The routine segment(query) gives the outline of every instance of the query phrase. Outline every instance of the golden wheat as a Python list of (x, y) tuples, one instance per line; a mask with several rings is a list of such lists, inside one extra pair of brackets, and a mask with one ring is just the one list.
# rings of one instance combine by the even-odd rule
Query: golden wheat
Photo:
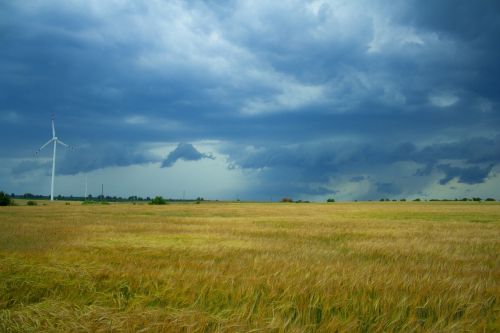
[(269, 204), (231, 203), (174, 204), (163, 206), (120, 204), (105, 206), (85, 206), (78, 204), (48, 203), (44, 205), (7, 207), (0, 209), (0, 332), (44, 331), (217, 332), (330, 332), (495, 331), (499, 331), (500, 231), (500, 205), (496, 203), (408, 203)]

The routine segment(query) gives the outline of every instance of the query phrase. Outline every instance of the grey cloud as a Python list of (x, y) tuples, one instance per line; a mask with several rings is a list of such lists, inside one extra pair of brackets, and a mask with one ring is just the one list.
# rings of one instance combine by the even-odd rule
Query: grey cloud
[(75, 174), (79, 172), (86, 172), (106, 167), (119, 167), (158, 162), (160, 161), (160, 157), (145, 150), (145, 148), (131, 145), (128, 147), (124, 147), (120, 144), (106, 144), (102, 146), (90, 147), (76, 150), (74, 153), (67, 153), (58, 168), (61, 174)]
[(434, 162), (430, 162), (432, 163), (427, 163), (424, 167), (420, 168), (415, 172), (415, 176), (428, 176), (433, 172), (434, 168)]
[[(131, 145), (128, 147), (124, 147), (120, 144), (103, 144), (96, 146), (86, 146), (77, 148), (71, 151), (65, 151), (61, 149), (58, 152), (56, 167), (56, 173), (62, 175), (73, 175), (83, 172), (87, 172), (108, 167), (123, 167), (133, 165), (160, 162), (160, 157), (148, 152), (144, 148)], [(17, 174), (26, 173), (41, 169), (49, 170), (49, 166), (53, 162), (23, 161), (13, 168), (11, 172), (15, 175)], [(46, 156), (51, 157), (51, 153)]]
[(447, 143), (432, 144), (421, 149), (416, 156), (416, 159), (420, 161), (433, 162), (437, 161), (439, 159), (463, 159), (470, 163), (496, 163), (500, 162), (500, 136), (493, 138), (494, 139), (481, 137)]
[(445, 173), (445, 177), (439, 180), (439, 182), (442, 186), (448, 183), (453, 179), (458, 178), (458, 182), (471, 185), (485, 182), (486, 178), (489, 176), (494, 164), (490, 164), (489, 166), (482, 168), (478, 166), (466, 167), (454, 167), (448, 164), (442, 164), (438, 166), (439, 170)]
[(419, 174), (424, 175), (429, 174), (434, 166), (441, 160), (459, 160), (469, 164), (482, 163), (500, 163), (500, 137), (492, 139), (478, 137), (471, 139), (440, 144), (432, 144), (419, 148), (411, 143), (407, 143), (384, 145), (379, 145), (363, 143), (348, 143), (340, 141), (330, 141), (300, 144), (281, 147), (262, 147), (242, 149), (241, 147), (229, 147), (225, 150), (231, 157), (233, 162), (242, 168), (253, 169), (268, 167), (290, 166), (295, 168), (316, 170), (320, 168), (330, 172), (336, 171), (341, 167), (376, 164), (388, 164), (405, 161), (426, 165)]
[(498, 2), (494, 1), (484, 1), (476, 3), (465, 0), (446, 0), (434, 1), (427, 3), (418, 0), (408, 1), (408, 6), (405, 8), (404, 13), (400, 18), (418, 27), (424, 28), (434, 32), (439, 32), (445, 34), (450, 34), (463, 39), (474, 39), (483, 38), (484, 34), (500, 27), (499, 21), (500, 17), (500, 6)]
[[(260, 170), (259, 176), (262, 182), (275, 184), (282, 182), (291, 188), (300, 184), (308, 184), (310, 188), (324, 187), (331, 192), (333, 184), (340, 184), (346, 175), (349, 182), (356, 183), (368, 178), (375, 188), (372, 197), (381, 194), (398, 195), (404, 191), (419, 192), (429, 181), (413, 181), (411, 186), (408, 179), (413, 178), (431, 177), (434, 171), (444, 172), (447, 176), (438, 182), (443, 185), (456, 177), (460, 183), (469, 185), (484, 182), (494, 165), (498, 163), (499, 157), (496, 153), (500, 146), (499, 139), (476, 138), (467, 140), (441, 144), (433, 144), (419, 148), (410, 143), (405, 143), (381, 147), (373, 144), (346, 144), (342, 142), (320, 142), (282, 147), (236, 147), (226, 148), (225, 153), (229, 155), (231, 163), (243, 169)], [(410, 163), (410, 169), (382, 176), (392, 181), (379, 181), (380, 177), (384, 174), (383, 169), (398, 168), (399, 163)], [(460, 167), (453, 167), (441, 162), (454, 160)], [(359, 176), (359, 172), (368, 176)], [(490, 163), (485, 167), (484, 162)]]
[[(56, 112), (61, 136), (68, 143), (90, 142), (93, 148), (61, 158), (61, 171), (68, 174), (109, 166), (123, 166), (160, 161), (165, 168), (179, 159), (192, 160), (210, 157), (189, 146), (181, 147), (163, 160), (144, 152), (140, 147), (153, 143), (192, 142), (203, 140), (216, 140), (234, 146), (226, 151), (232, 165), (256, 174), (250, 184), (259, 183), (262, 190), (248, 189), (263, 196), (268, 192), (314, 193), (325, 184), (335, 184), (363, 174), (376, 191), (376, 183), (393, 183), (405, 192), (422, 190), (405, 178), (392, 181), (386, 170), (398, 164), (406, 164), (399, 175), (428, 180), (442, 172), (466, 185), (480, 179), (487, 166), (500, 163), (499, 124), (500, 48), (497, 41), (500, 32), (499, 5), (494, 1), (449, 0), (392, 2), (382, 1), (219, 1), (79, 2), (55, 1), (46, 2), (0, 2), (0, 37), (3, 48), (0, 57), (0, 102), (3, 110), (30, 121), (0, 121), (0, 140), (17, 142), (0, 148), (1, 158), (26, 157), (43, 141), (48, 131), (49, 112)], [(139, 124), (122, 122), (125, 116), (139, 116), (152, 121)], [(18, 175), (37, 165), (19, 165)], [(123, 144), (101, 148), (99, 143), (111, 141)], [(351, 181), (350, 187), (365, 185), (355, 181)], [(478, 176), (467, 176), (476, 167)]]
[(11, 169), (11, 174), (15, 176), (21, 175), (24, 174), (29, 173), (35, 170), (48, 170), (49, 166), (51, 166), (52, 162), (32, 161), (27, 160), (25, 161), (20, 162)]
[(163, 161), (161, 167), (170, 167), (174, 165), (176, 161), (180, 160), (191, 161), (197, 161), (206, 158), (210, 159), (214, 159), (213, 155), (201, 153), (191, 144), (187, 143), (179, 143), (177, 147), (172, 151), (168, 155)]
[(382, 194), (395, 195), (402, 193), (398, 186), (393, 183), (383, 182), (377, 182), (376, 184), (375, 182), (377, 194), (378, 193)]
[(269, 199), (277, 200), (286, 197), (290, 197), (296, 200), (305, 198), (303, 196), (314, 196), (333, 195), (339, 192), (332, 188), (325, 183), (314, 181), (305, 180), (301, 171), (288, 167), (276, 169), (272, 168), (261, 170), (255, 176), (252, 186), (248, 187), (241, 193), (241, 197), (248, 200)]
[(353, 176), (355, 177), (351, 177), (349, 180), (349, 181), (354, 182), (360, 182), (366, 179), (365, 178), (364, 176)]

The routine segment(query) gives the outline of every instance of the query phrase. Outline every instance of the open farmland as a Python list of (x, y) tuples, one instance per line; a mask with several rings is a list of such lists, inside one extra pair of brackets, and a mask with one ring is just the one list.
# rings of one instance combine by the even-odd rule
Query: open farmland
[(106, 206), (54, 203), (45, 205), (4, 207), (0, 209), (0, 332), (51, 331), (124, 331), (241, 332), (428, 331), (499, 331), (500, 263), (500, 205), (496, 203), (390, 203), (276, 204), (231, 203), (173, 204), (165, 206), (118, 204)]

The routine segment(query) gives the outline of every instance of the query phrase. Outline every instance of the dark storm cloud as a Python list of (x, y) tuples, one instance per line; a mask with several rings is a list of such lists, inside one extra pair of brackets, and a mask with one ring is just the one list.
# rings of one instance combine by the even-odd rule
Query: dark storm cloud
[(401, 193), (401, 191), (395, 184), (391, 183), (384, 183), (378, 182), (374, 185), (376, 185), (376, 188), (377, 192), (381, 194), (396, 195)]
[(51, 162), (31, 161), (24, 161), (20, 162), (12, 168), (11, 173), (14, 175), (20, 175), (32, 172), (36, 170), (48, 170), (51, 165)]
[(163, 161), (161, 167), (170, 167), (174, 165), (176, 161), (180, 160), (189, 161), (197, 161), (204, 158), (214, 159), (213, 155), (200, 153), (192, 144), (186, 143), (180, 143), (174, 150), (169, 153), (167, 157)]
[[(56, 172), (60, 175), (73, 175), (82, 172), (88, 172), (108, 167), (122, 167), (157, 162), (162, 161), (160, 157), (146, 151), (144, 148), (135, 146), (124, 147), (120, 144), (104, 144), (96, 146), (79, 147), (71, 151), (66, 151), (59, 149), (57, 159), (57, 167)], [(47, 173), (52, 162), (31, 161), (23, 161), (16, 165), (12, 170), (13, 175), (32, 172), (36, 170), (44, 169)], [(46, 158), (51, 158), (51, 153), (45, 153)]]
[[(233, 157), (233, 162), (242, 168), (255, 169), (270, 167), (292, 166), (299, 169), (305, 169), (310, 168), (332, 173), (342, 168), (359, 165), (390, 164), (403, 161), (419, 163), (431, 168), (438, 162), (444, 160), (455, 160), (470, 164), (497, 164), (500, 160), (500, 137), (493, 139), (479, 138), (425, 146), (418, 148), (413, 144), (409, 143), (395, 144), (384, 146), (366, 143), (358, 144), (342, 142), (320, 142), (312, 144), (304, 144), (285, 147), (263, 147), (241, 150), (236, 147), (228, 147), (225, 152)], [(363, 180), (364, 176), (357, 176), (350, 179), (355, 182)]]
[(445, 178), (440, 179), (439, 183), (443, 186), (455, 178), (458, 178), (458, 182), (472, 185), (473, 184), (483, 183), (490, 173), (494, 165), (492, 164), (486, 167), (482, 168), (477, 166), (464, 168), (462, 167), (454, 167), (447, 164), (443, 164), (438, 166), (439, 170), (445, 173)]
[[(226, 147), (225, 153), (229, 155), (234, 166), (244, 169), (258, 170), (262, 180), (268, 187), (279, 188), (275, 183), (282, 183), (280, 193), (290, 193), (294, 195), (302, 193), (314, 194), (314, 189), (326, 189), (325, 183), (332, 186), (323, 193), (334, 193), (336, 187), (347, 181), (357, 183), (366, 180), (371, 182), (375, 191), (365, 198), (373, 198), (377, 195), (399, 195), (405, 190), (410, 193), (418, 193), (427, 182), (415, 181), (413, 185), (404, 181), (409, 178), (430, 176), (435, 173), (446, 176), (438, 181), (443, 186), (455, 178), (460, 183), (471, 185), (483, 183), (500, 159), (500, 141), (498, 136), (496, 139), (475, 138), (467, 140), (417, 147), (411, 143), (395, 144), (384, 146), (364, 143), (360, 144), (341, 142), (321, 142), (283, 147), (252, 147), (245, 150), (238, 147)], [(384, 172), (399, 163), (410, 163), (412, 167), (399, 173)], [(452, 166), (441, 161), (453, 161), (461, 166)], [(307, 189), (301, 188), (302, 192), (295, 192), (296, 188), (305, 185)], [(376, 181), (385, 174), (384, 178), (394, 181)], [(263, 188), (260, 183), (256, 188)], [(349, 177), (345, 180), (341, 179), (345, 176)], [(368, 176), (359, 176), (360, 173)]]
[[(2, 158), (25, 157), (49, 138), (49, 113), (55, 112), (58, 132), (64, 141), (76, 145), (85, 143), (95, 147), (71, 159), (62, 159), (61, 172), (72, 174), (109, 166), (124, 166), (159, 161), (145, 152), (141, 146), (156, 142), (195, 142), (201, 140), (217, 140), (233, 167), (257, 171), (254, 176), (261, 189), (248, 189), (265, 198), (270, 193), (326, 193), (335, 190), (334, 182), (366, 183), (359, 178), (362, 174), (376, 192), (385, 189), (375, 184), (393, 184), (403, 192), (422, 190), (405, 178), (389, 181), (386, 169), (394, 166), (393, 177), (427, 177), (439, 173), (466, 185), (484, 182), (499, 162), (500, 47), (497, 41), (500, 31), (500, 9), (496, 1), (408, 1), (389, 4), (385, 1), (289, 1), (188, 2), (172, 1), (124, 2), (1, 2), (0, 11), (0, 141), (15, 139), (15, 144), (0, 147)], [(206, 157), (187, 144), (178, 148), (161, 164), (167, 168), (179, 159), (196, 160)], [(121, 142), (110, 148), (98, 148), (101, 142)], [(414, 163), (415, 170), (406, 170), (400, 163)], [(18, 166), (18, 173), (30, 167)]]
[(80, 172), (87, 172), (107, 167), (123, 167), (127, 166), (158, 162), (161, 160), (160, 157), (144, 150), (144, 148), (134, 146), (124, 147), (120, 144), (104, 144), (101, 146), (80, 148), (72, 152), (67, 152), (58, 166), (59, 173), (65, 175), (71, 175)]
[(500, 27), (499, 21), (500, 15), (500, 4), (495, 1), (483, 1), (479, 3), (475, 3), (465, 0), (455, 0), (423, 1), (414, 0), (408, 1), (408, 5), (399, 19), (404, 20), (410, 20), (412, 24), (421, 28), (434, 32), (453, 35), (464, 40), (473, 40), (489, 38), (491, 33)]
[(418, 155), (418, 159), (427, 162), (434, 162), (440, 159), (463, 159), (468, 163), (496, 163), (500, 162), (500, 135), (492, 139), (484, 138), (473, 138), (466, 140), (455, 142), (430, 145), (421, 150)]
[(363, 176), (353, 176), (355, 177), (351, 177), (350, 180), (352, 182), (359, 182), (365, 180), (365, 177)]

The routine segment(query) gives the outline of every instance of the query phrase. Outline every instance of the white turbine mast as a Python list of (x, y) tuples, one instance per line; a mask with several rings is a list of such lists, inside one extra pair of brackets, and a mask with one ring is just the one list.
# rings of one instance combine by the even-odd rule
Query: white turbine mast
[(60, 144), (65, 147), (70, 148), (72, 148), (62, 141), (56, 136), (54, 121), (54, 114), (51, 115), (52, 127), (52, 133), (53, 135), (51, 139), (43, 145), (35, 152), (35, 157), (39, 154), (41, 150), (51, 143), (53, 143), (53, 150), (52, 169), (51, 190), (50, 200), (53, 201), (54, 199), (54, 188), (55, 172), (56, 154), (56, 150), (57, 144)]
[(88, 200), (87, 199), (87, 194), (88, 196), (87, 192), (88, 188), (87, 176), (85, 176), (85, 190), (84, 201)]

